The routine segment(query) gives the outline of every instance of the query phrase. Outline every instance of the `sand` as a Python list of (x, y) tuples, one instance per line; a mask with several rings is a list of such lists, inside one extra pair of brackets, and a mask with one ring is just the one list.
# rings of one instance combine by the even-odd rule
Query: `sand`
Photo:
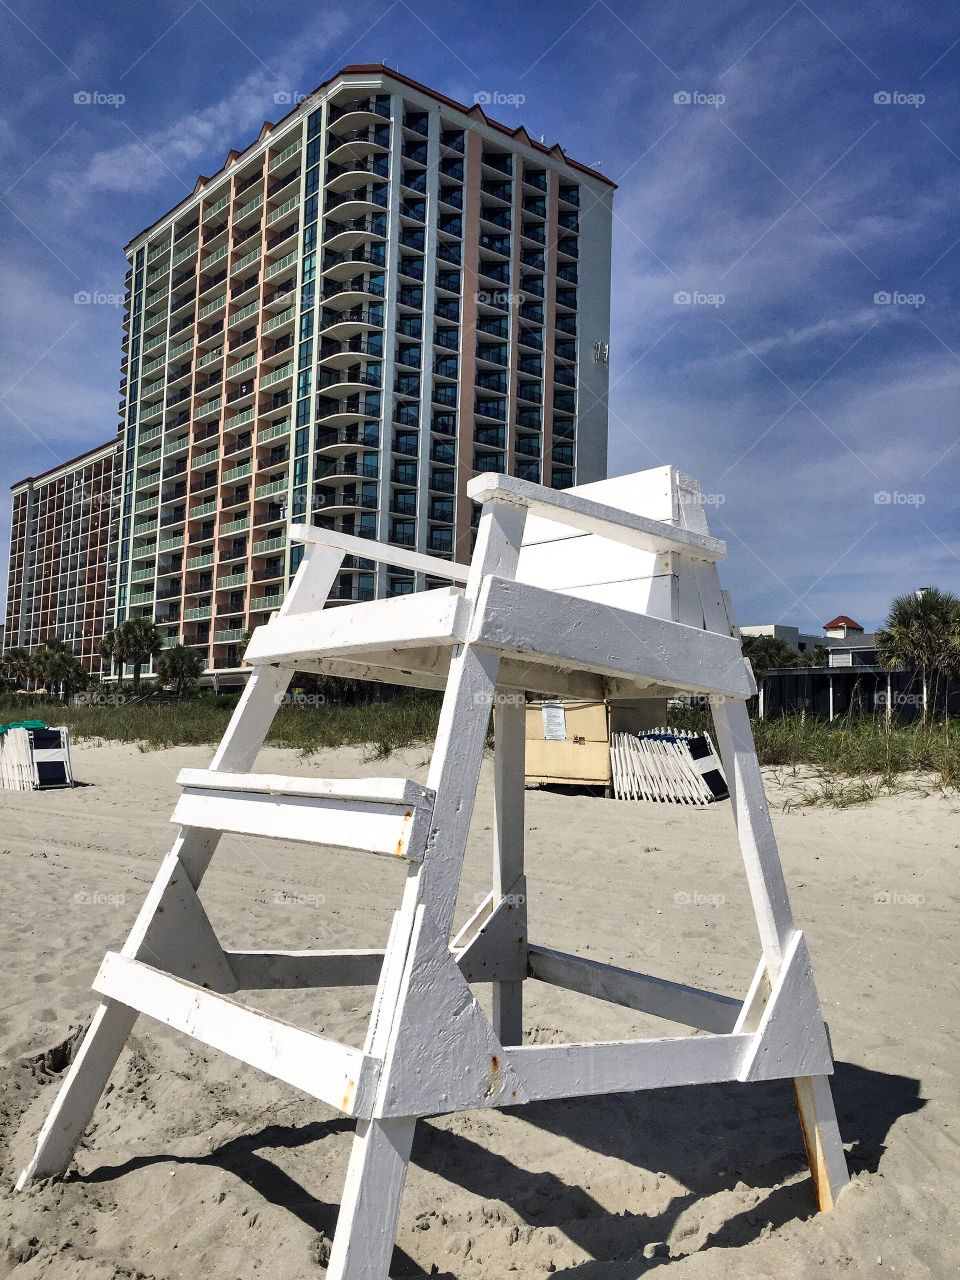
[[(960, 1268), (957, 1219), (960, 1098), (957, 1079), (958, 939), (956, 911), (960, 805), (941, 794), (910, 792), (845, 810), (781, 808), (796, 788), (772, 774), (767, 781), (796, 916), (807, 931), (837, 1063), (834, 1092), (854, 1180), (831, 1215), (816, 1215), (788, 1083), (679, 1089), (431, 1119), (419, 1125), (391, 1274), (473, 1278), (575, 1276), (580, 1280), (629, 1280), (666, 1266), (675, 1277), (951, 1276)], [(333, 1234), (352, 1126), (332, 1111), (147, 1019), (140, 1019), (66, 1181), (9, 1192), (53, 1097), (74, 1036), (96, 1003), (88, 989), (104, 951), (121, 944), (166, 848), (178, 769), (207, 764), (211, 752), (193, 747), (145, 754), (126, 746), (83, 744), (75, 750), (76, 791), (0, 794), (0, 971), (0, 1124), (4, 1190), (0, 1277), (55, 1280), (303, 1278), (321, 1275)], [(734, 994), (743, 994), (760, 953), (726, 803), (703, 811), (528, 792), (530, 935), (535, 941)], [(382, 859), (225, 836), (202, 889), (203, 902), (224, 943), (234, 947), (382, 946), (403, 870)], [(526, 984), (526, 1040), (541, 1043), (682, 1032), (679, 1028), (531, 982)], [(350, 1043), (361, 1043), (371, 992), (263, 993), (250, 1002)], [(265, 751), (258, 766), (276, 773), (425, 775), (422, 748), (375, 764), (348, 750), (304, 760), (289, 752)], [(487, 760), (461, 892), (460, 919), (486, 890), (489, 872), (491, 771)]]

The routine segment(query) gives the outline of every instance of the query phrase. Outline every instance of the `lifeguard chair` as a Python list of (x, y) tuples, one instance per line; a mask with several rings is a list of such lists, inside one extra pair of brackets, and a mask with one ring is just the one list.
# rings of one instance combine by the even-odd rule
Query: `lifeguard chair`
[[(672, 468), (660, 468), (559, 492), (498, 474), (471, 480), (467, 494), (483, 506), (476, 546), (469, 567), (314, 527), (291, 528), (307, 551), (282, 608), (252, 638), (246, 656), (254, 672), (209, 768), (181, 772), (182, 793), (172, 818), (181, 827), (124, 947), (107, 955), (93, 986), (102, 1001), (39, 1138), (36, 1155), (19, 1182), (64, 1173), (139, 1012), (277, 1077), (357, 1119), (356, 1133), (328, 1273), (332, 1280), (383, 1280), (387, 1275), (416, 1119), (438, 1113), (669, 1086), (792, 1078), (819, 1206), (829, 1210), (848, 1177), (828, 1080), (833, 1065), (805, 941), (791, 914), (745, 705), (756, 688), (716, 568), (725, 548), (708, 533), (698, 485)], [(709, 696), (758, 928), (761, 955), (750, 989), (738, 999), (606, 965), (529, 942), (523, 849), (524, 693), (579, 698)], [(196, 893), (222, 831), (369, 851), (406, 862), (408, 879), (385, 948), (355, 951), (229, 951), (220, 946)], [(283, 695), (297, 670), (446, 690), (428, 780), (290, 778), (250, 772)], [(522, 1044), (522, 989), (530, 977), (709, 1033), (600, 1043)], [(279, 1021), (233, 999), (245, 990), (367, 984), (376, 989), (364, 1047), (353, 1047)], [(465, 926), (451, 937), (457, 891), (491, 710), (495, 705), (495, 843), (492, 890)], [(452, 586), (334, 609), (323, 608), (346, 554), (449, 579)], [(492, 982), (494, 1016), (486, 1018), (469, 985)]]

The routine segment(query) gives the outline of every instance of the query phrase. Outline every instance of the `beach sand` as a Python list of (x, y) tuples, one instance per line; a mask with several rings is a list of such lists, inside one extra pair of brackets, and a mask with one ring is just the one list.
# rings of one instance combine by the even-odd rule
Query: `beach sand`
[[(957, 874), (960, 851), (960, 804), (938, 793), (909, 791), (846, 810), (782, 807), (796, 786), (770, 773), (766, 779), (797, 922), (806, 930), (836, 1059), (835, 1097), (854, 1180), (831, 1215), (816, 1214), (789, 1082), (666, 1090), (433, 1118), (418, 1125), (391, 1276), (434, 1274), (471, 1280), (556, 1275), (588, 1280), (629, 1280), (665, 1266), (672, 1277), (953, 1276), (960, 1269)], [(238, 1280), (256, 1276), (297, 1280), (322, 1274), (336, 1218), (353, 1126), (335, 1112), (146, 1018), (140, 1018), (77, 1156), (78, 1176), (12, 1194), (13, 1180), (29, 1157), (75, 1035), (97, 1003), (89, 988), (105, 950), (120, 947), (171, 839), (177, 771), (209, 762), (209, 748), (142, 753), (130, 746), (87, 744), (75, 748), (76, 790), (0, 794), (0, 1122), (4, 1191), (0, 1275), (26, 1280)], [(707, 809), (636, 804), (528, 791), (529, 935), (540, 943), (736, 995), (744, 994), (760, 953), (727, 802)], [(382, 946), (404, 873), (387, 859), (225, 836), (201, 889), (204, 905), (225, 946), (306, 948)], [(533, 1044), (686, 1031), (532, 981), (525, 984), (525, 1038)], [(244, 999), (313, 1030), (360, 1045), (373, 992), (351, 990), (255, 994)], [(375, 763), (351, 749), (307, 759), (266, 749), (257, 769), (287, 774), (425, 776), (427, 749), (418, 748)], [(489, 885), (492, 770), (486, 760), (457, 915), (465, 919)]]

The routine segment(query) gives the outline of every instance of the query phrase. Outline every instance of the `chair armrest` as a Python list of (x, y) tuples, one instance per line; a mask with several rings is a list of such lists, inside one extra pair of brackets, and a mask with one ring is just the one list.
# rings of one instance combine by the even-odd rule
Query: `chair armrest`
[(524, 506), (536, 515), (563, 525), (654, 553), (681, 552), (712, 563), (724, 558), (727, 545), (721, 540), (608, 506), (566, 491), (560, 491), (502, 474), (484, 473), (467, 482), (467, 495), (480, 504), (494, 499)]

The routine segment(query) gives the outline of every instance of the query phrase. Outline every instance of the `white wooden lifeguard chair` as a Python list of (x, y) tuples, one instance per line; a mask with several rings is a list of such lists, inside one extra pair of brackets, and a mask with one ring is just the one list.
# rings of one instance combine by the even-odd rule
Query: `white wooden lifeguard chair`
[[(312, 527), (292, 528), (307, 552), (282, 608), (252, 638), (246, 656), (254, 671), (209, 770), (185, 770), (173, 819), (181, 828), (121, 952), (107, 954), (93, 986), (102, 999), (19, 1183), (64, 1173), (139, 1012), (144, 1013), (356, 1117), (357, 1126), (328, 1273), (332, 1280), (382, 1280), (387, 1276), (416, 1119), (431, 1114), (666, 1086), (792, 1078), (818, 1204), (828, 1210), (849, 1178), (828, 1080), (833, 1065), (804, 938), (793, 922), (744, 701), (756, 690), (716, 569), (725, 547), (708, 534), (698, 485), (670, 467), (558, 492), (501, 475), (480, 475), (467, 488), (483, 510), (470, 567)], [(496, 698), (493, 889), (457, 936), (451, 936), (456, 897), (490, 714), (497, 691), (579, 697), (709, 695), (760, 938), (761, 957), (745, 999), (735, 999), (551, 950), (527, 940), (523, 855), (524, 725), (522, 696)], [(223, 831), (370, 851), (407, 861), (409, 877), (384, 950), (277, 952), (223, 950), (203, 910), (196, 891)], [(287, 778), (250, 772), (283, 694), (297, 670), (446, 689), (426, 786), (404, 780)], [(599, 1043), (522, 1044), (522, 983), (531, 977), (710, 1033)], [(376, 989), (366, 1043), (359, 1049), (292, 1026), (233, 1000), (243, 990), (368, 984)], [(345, 554), (398, 565), (461, 585), (334, 609), (323, 609)], [(493, 983), (493, 1018), (487, 1019), (468, 984)]]

